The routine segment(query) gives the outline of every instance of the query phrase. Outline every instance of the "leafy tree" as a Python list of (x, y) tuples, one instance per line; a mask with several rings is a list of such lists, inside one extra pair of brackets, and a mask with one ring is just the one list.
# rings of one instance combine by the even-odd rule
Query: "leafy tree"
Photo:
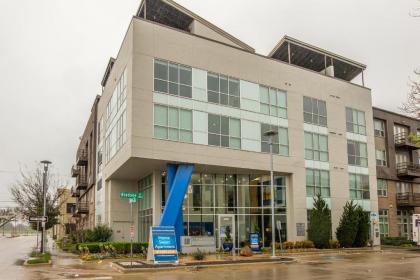
[(346, 203), (344, 207), (343, 213), (341, 217), (339, 225), (336, 230), (336, 235), (339, 242), (341, 246), (346, 247), (352, 247), (355, 241), (358, 230), (358, 216), (356, 212), (356, 204), (352, 201)]
[[(43, 215), (43, 169), (39, 167), (31, 171), (25, 170), (21, 170), (21, 178), (16, 181), (11, 187), (10, 190), (13, 201), (18, 205), (17, 210), (24, 218), (29, 219), (29, 217), (38, 217)], [(55, 176), (48, 172), (46, 180), (47, 184), (46, 199), (46, 216), (48, 217), (48, 221), (46, 224), (46, 229), (50, 229), (54, 225), (58, 223), (58, 216), (60, 211), (59, 198), (64, 194), (64, 190), (58, 188), (59, 183)], [(34, 223), (31, 223), (32, 229), (36, 230), (38, 224)]]
[(331, 238), (331, 230), (332, 226), (331, 221), (331, 212), (325, 200), (324, 200), (319, 193), (314, 199), (314, 206), (311, 212), (310, 217), (310, 223), (308, 229), (308, 239), (314, 242), (316, 248), (329, 248), (329, 241)]
[(353, 246), (356, 247), (366, 247), (369, 236), (370, 226), (370, 220), (368, 212), (365, 212), (361, 206), (358, 206), (355, 211), (358, 218), (358, 221), (357, 232)]
[(410, 90), (407, 96), (407, 100), (402, 106), (400, 109), (411, 116), (418, 119), (420, 118), (420, 69), (414, 71), (414, 73), (417, 77), (417, 81), (416, 79), (411, 79), (410, 82)]

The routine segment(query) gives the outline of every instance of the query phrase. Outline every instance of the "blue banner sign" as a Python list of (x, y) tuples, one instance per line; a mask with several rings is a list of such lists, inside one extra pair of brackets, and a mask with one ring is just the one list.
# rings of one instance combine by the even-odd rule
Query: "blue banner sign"
[(250, 233), (249, 238), (250, 243), (250, 247), (253, 252), (260, 252), (260, 244), (259, 242), (260, 238), (259, 233)]
[(153, 226), (151, 230), (152, 238), (151, 237), (152, 242), (153, 258), (155, 263), (167, 263), (169, 262), (178, 263), (178, 255), (176, 237), (175, 231), (175, 227), (171, 226)]

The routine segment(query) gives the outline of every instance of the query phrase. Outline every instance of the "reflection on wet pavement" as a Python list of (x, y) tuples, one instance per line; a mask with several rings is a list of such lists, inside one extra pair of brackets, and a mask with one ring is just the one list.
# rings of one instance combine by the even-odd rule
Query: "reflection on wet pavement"
[(282, 264), (258, 264), (238, 266), (201, 268), (191, 268), (185, 269), (153, 272), (131, 273), (122, 274), (112, 268), (109, 260), (84, 263), (74, 256), (55, 252), (55, 264), (49, 267), (26, 268), (15, 264), (19, 259), (24, 258), (34, 244), (34, 237), (21, 237), (10, 239), (0, 239), (0, 279), (27, 279), (31, 280), (52, 279), (85, 279), (106, 280), (110, 279), (119, 280), (177, 280), (184, 279), (215, 280), (234, 279), (245, 280), (249, 279), (268, 280), (280, 279), (285, 280), (305, 280), (309, 279), (338, 280), (374, 279), (387, 280), (403, 279), (416, 280), (420, 279), (420, 251), (392, 250), (367, 253), (338, 253), (321, 256), (298, 256), (296, 263)]

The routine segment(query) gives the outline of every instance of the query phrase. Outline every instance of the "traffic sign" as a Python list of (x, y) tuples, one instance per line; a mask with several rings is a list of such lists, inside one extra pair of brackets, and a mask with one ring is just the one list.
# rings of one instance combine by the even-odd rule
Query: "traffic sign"
[(131, 225), (130, 228), (130, 234), (131, 238), (134, 238), (134, 225)]
[(48, 217), (46, 216), (42, 216), (44, 217), (29, 217), (29, 222), (41, 222), (45, 223), (48, 222)]
[(143, 193), (138, 193), (124, 192), (120, 192), (120, 198), (124, 198), (137, 199), (143, 199), (144, 197)]

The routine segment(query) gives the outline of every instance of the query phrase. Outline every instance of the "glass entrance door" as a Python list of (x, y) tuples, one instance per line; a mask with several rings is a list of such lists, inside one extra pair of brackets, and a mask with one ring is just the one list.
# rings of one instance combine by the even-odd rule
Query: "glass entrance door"
[(236, 240), (235, 239), (236, 235), (235, 220), (235, 216), (232, 214), (220, 214), (218, 215), (219, 235), (218, 242), (218, 246), (222, 251), (223, 247), (222, 249), (223, 240), (226, 238), (226, 234), (227, 230), (230, 230), (230, 235), (234, 246), (233, 250), (235, 250), (235, 244)]

